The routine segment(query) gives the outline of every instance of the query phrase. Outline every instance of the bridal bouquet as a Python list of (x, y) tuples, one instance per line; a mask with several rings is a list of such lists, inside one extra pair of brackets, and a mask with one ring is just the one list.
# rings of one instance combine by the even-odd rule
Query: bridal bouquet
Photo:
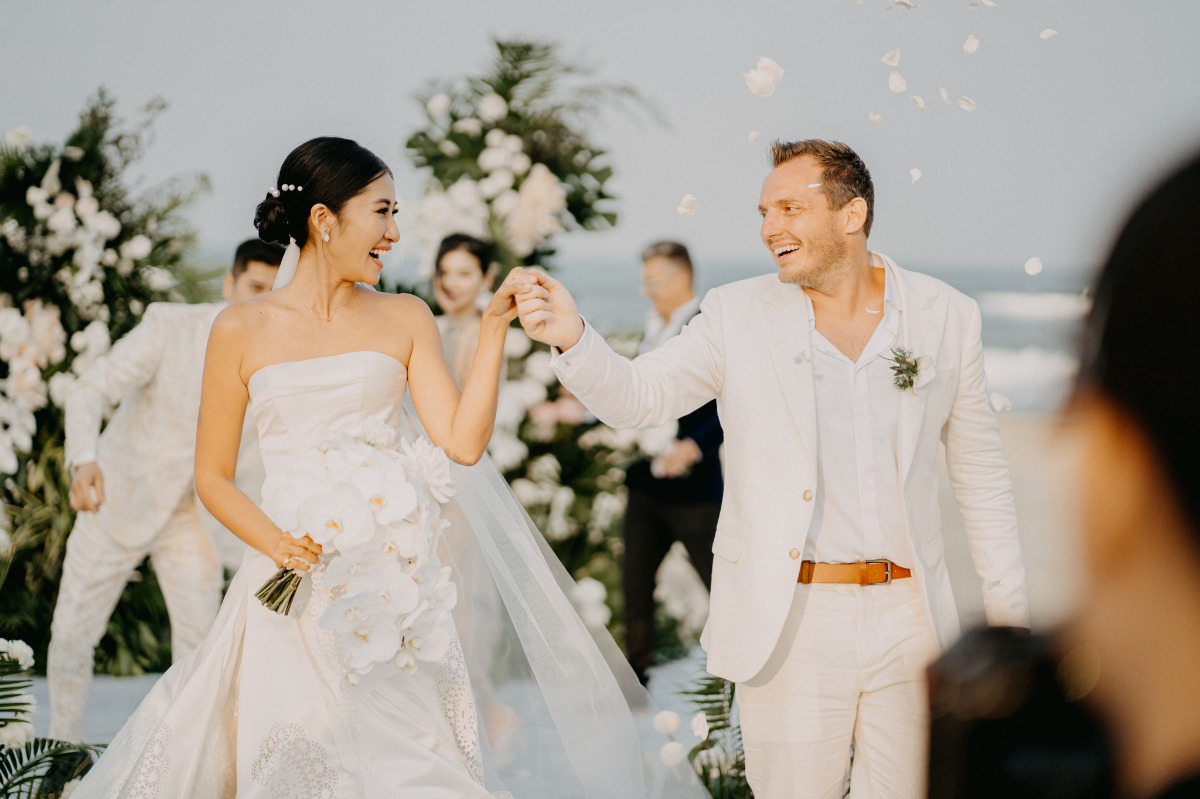
[[(352, 685), (369, 672), (412, 671), (419, 661), (440, 660), (451, 642), (445, 622), (458, 597), (449, 567), (442, 566), (437, 553), (438, 539), (448, 523), (441, 518), (441, 507), (452, 495), (448, 458), (426, 438), (397, 441), (397, 432), (380, 421), (356, 438), (345, 433), (333, 436), (291, 467), (282, 485), (264, 497), (263, 510), (285, 530), (298, 537), (307, 534), (324, 549), (318, 568), (332, 600), (319, 616), (319, 626), (336, 634), (347, 679)], [(270, 609), (286, 614), (302, 577), (300, 573), (284, 567), (265, 583), (256, 596)]]

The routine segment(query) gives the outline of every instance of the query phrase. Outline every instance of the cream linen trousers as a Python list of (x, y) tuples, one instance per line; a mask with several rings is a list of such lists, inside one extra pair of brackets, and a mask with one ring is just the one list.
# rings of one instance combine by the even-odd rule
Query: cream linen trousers
[[(797, 585), (781, 638), (763, 670), (751, 680), (738, 684), (736, 694), (745, 748), (748, 780), (756, 799), (841, 799), (849, 775), (851, 799), (917, 799), (925, 794), (928, 717), (924, 669), (939, 654), (933, 628), (914, 579), (908, 578), (885, 584), (866, 586), (834, 584)], [(850, 763), (851, 742), (854, 746), (853, 767)]]
[(171, 627), (172, 659), (177, 661), (197, 647), (211, 627), (220, 606), (223, 575), (212, 538), (201, 518), (195, 493), (189, 490), (181, 499), (162, 531), (144, 547), (128, 549), (96, 523), (94, 513), (79, 513), (67, 542), (61, 582), (53, 617), (47, 664), (47, 675), (51, 709), (50, 737), (79, 743), (93, 668), (94, 653), (132, 571), (149, 555), (166, 602)]

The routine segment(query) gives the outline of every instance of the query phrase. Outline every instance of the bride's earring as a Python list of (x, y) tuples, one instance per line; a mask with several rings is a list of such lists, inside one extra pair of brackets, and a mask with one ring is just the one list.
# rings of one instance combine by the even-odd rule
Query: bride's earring
[(322, 236), (321, 237), (324, 242), (328, 242), (330, 240), (329, 231), (327, 228), (326, 230), (322, 232)]

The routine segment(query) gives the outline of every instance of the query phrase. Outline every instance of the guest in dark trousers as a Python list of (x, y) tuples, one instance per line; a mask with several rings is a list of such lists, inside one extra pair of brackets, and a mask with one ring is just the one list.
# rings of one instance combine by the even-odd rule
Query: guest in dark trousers
[[(683, 543), (692, 563), (706, 587), (710, 587), (713, 558), (711, 549), (719, 513), (723, 487), (719, 450), (723, 437), (714, 399), (679, 420), (676, 440), (664, 454), (635, 463), (626, 473), (629, 498), (624, 523), (624, 586), (628, 656), (640, 680), (646, 682), (646, 669), (652, 664), (656, 646), (654, 589), (657, 570), (675, 540)], [(686, 246), (675, 242), (654, 243), (643, 252), (643, 292), (651, 302), (640, 353), (649, 352), (677, 334), (700, 309), (693, 287), (693, 266)]]
[(1068, 418), (1082, 443), (1080, 474), (1083, 560), (1075, 566), (1084, 579), (1084, 596), (1071, 640), (1092, 664), (1089, 696), (1110, 726), (1114, 737), (1120, 795), (1139, 798), (1200, 797), (1200, 304), (1200, 161), (1199, 157), (1175, 172), (1140, 204), (1122, 230), (1096, 284), (1091, 313), (1086, 325), (1080, 378)]

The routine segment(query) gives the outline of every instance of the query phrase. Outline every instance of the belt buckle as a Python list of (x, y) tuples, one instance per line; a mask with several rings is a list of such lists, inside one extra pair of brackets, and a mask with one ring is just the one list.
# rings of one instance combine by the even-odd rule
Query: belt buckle
[(893, 562), (887, 559), (878, 559), (876, 560), (870, 560), (866, 561), (867, 565), (881, 564), (885, 565), (885, 580), (880, 583), (868, 583), (871, 584), (890, 584), (892, 581), (892, 574)]

